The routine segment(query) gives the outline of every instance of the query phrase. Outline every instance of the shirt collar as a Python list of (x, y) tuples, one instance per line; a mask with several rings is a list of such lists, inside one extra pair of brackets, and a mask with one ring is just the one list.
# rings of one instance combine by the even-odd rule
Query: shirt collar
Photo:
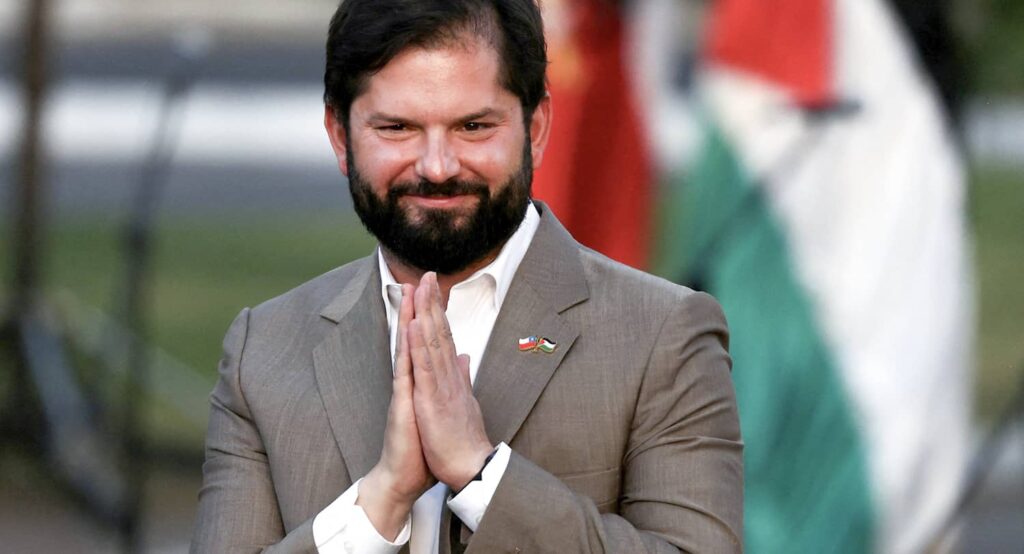
[[(529, 247), (540, 223), (540, 214), (531, 202), (527, 208), (525, 217), (515, 232), (502, 247), (498, 255), (491, 263), (475, 272), (465, 280), (457, 284), (453, 288), (472, 282), (484, 276), (489, 277), (494, 282), (493, 302), (495, 311), (500, 310), (513, 278)], [(397, 283), (378, 248), (377, 255), (381, 279), (381, 293), (388, 311), (396, 309), (400, 303), (401, 296), (399, 283)]]

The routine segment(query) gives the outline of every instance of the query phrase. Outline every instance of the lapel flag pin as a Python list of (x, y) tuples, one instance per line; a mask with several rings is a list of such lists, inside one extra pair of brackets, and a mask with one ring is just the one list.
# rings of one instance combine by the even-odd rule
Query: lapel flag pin
[(519, 350), (525, 352), (534, 351), (538, 346), (539, 342), (538, 337), (534, 336), (530, 336), (530, 337), (519, 339)]
[(553, 341), (547, 338), (532, 336), (524, 338), (518, 340), (518, 345), (520, 352), (537, 352), (552, 353), (557, 348), (557, 344)]
[(545, 353), (553, 353), (558, 344), (546, 338), (542, 338), (539, 343), (537, 347), (539, 350)]

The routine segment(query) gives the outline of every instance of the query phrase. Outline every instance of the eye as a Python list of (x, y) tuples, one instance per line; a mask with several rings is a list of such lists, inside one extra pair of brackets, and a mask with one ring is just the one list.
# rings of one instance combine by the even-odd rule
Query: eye
[(492, 125), (482, 122), (472, 121), (464, 124), (463, 128), (467, 131), (472, 132), (482, 131), (488, 129), (492, 127)]
[(396, 122), (392, 123), (383, 123), (374, 127), (375, 132), (382, 138), (388, 140), (404, 140), (411, 137), (415, 128), (404, 122)]

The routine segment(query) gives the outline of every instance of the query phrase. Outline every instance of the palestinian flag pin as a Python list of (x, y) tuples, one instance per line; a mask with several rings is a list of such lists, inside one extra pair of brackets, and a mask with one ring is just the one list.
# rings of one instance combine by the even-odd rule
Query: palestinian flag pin
[(549, 339), (545, 338), (540, 338), (536, 336), (532, 336), (520, 339), (519, 340), (518, 345), (520, 352), (537, 352), (552, 353), (557, 348), (557, 344)]
[(556, 343), (547, 338), (541, 338), (537, 347), (537, 349), (545, 353), (552, 353), (557, 347)]

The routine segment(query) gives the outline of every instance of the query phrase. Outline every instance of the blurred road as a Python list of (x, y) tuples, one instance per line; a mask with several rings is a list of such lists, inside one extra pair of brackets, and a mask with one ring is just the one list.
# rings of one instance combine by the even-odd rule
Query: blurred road
[[(323, 134), (321, 88), (323, 58), (319, 35), (304, 41), (212, 43), (207, 57), (196, 67), (194, 83), (181, 105), (181, 135), (161, 210), (161, 214), (220, 217), (241, 211), (270, 210), (299, 214), (323, 210), (346, 211), (351, 201)], [(171, 41), (134, 39), (123, 41), (86, 40), (60, 46), (54, 56), (55, 85), (46, 122), (50, 149), (49, 218), (96, 214), (123, 214), (149, 145), (160, 102), (162, 84), (179, 65)], [(5, 552), (37, 551), (45, 538), (45, 551), (109, 551), (113, 546), (112, 537), (91, 525), (87, 517), (59, 497), (4, 478), (0, 488), (0, 536), (5, 537)], [(964, 552), (1024, 552), (1024, 430), (1018, 429), (1013, 446), (972, 509), (962, 535)], [(980, 156), (996, 157), (1019, 167), (1024, 163), (1024, 108), (1012, 101), (980, 101), (968, 110), (968, 138)], [(151, 502), (161, 508), (148, 527), (149, 552), (185, 552), (198, 484), (195, 477), (170, 474), (152, 482)], [(10, 168), (17, 148), (20, 115), (17, 79), (18, 45), (0, 39), (0, 166)], [(0, 173), (0, 206), (9, 207), (10, 170)], [(44, 520), (52, 523), (47, 529), (61, 529), (57, 534), (38, 527)], [(10, 216), (5, 208), (0, 219)]]

